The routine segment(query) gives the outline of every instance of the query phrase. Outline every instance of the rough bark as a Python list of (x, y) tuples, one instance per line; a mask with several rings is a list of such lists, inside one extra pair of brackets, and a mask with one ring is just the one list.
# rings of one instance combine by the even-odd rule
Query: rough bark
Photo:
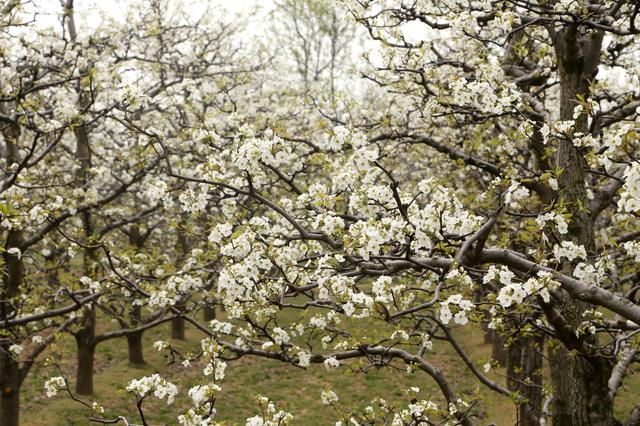
[(609, 372), (611, 368), (606, 359), (600, 358), (586, 359), (579, 355), (571, 353), (562, 347), (550, 353), (551, 377), (554, 385), (553, 426), (575, 425), (615, 425), (612, 400), (609, 398), (607, 385)]
[[(571, 352), (567, 347), (559, 346), (549, 353), (552, 383), (554, 388), (553, 426), (614, 425), (613, 404), (609, 396), (607, 383), (611, 373), (611, 363), (607, 360), (594, 355)], [(555, 50), (558, 61), (561, 91), (560, 119), (565, 121), (573, 119), (573, 113), (580, 97), (589, 98), (589, 83), (596, 75), (603, 34), (597, 31), (587, 33), (586, 28), (570, 23), (555, 33)], [(581, 152), (573, 144), (571, 140), (558, 139), (555, 164), (564, 171), (559, 178), (561, 201), (571, 215), (568, 234), (559, 236), (586, 247), (588, 253), (595, 253), (594, 223), (587, 208), (589, 202), (586, 190), (585, 161)], [(557, 309), (561, 312), (568, 326), (575, 331), (582, 321), (582, 313), (593, 306), (562, 293)], [(588, 132), (587, 117), (583, 114), (576, 119), (575, 132)], [(573, 265), (567, 264), (562, 266), (565, 273), (570, 273)]]

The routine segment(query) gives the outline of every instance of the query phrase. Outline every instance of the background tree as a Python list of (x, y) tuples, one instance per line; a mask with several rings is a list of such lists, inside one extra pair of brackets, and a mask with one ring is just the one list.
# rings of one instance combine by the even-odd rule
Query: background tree
[[(342, 81), (343, 74), (351, 62), (353, 55), (353, 48), (357, 37), (355, 24), (352, 17), (336, 2), (332, 1), (304, 0), (305, 1), (284, 0), (277, 2), (271, 14), (273, 21), (272, 31), (274, 42), (280, 46), (275, 56), (284, 62), (279, 67), (293, 67), (298, 77), (307, 89), (310, 85), (326, 82), (330, 90), (331, 98), (335, 102), (336, 85)], [(289, 80), (294, 76), (290, 72), (284, 79)]]

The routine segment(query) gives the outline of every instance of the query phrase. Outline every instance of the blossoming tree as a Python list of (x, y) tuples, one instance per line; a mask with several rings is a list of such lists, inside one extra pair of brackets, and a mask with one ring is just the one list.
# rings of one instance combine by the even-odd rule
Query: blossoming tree
[[(435, 342), (444, 342), (461, 361), (470, 377), (517, 408), (518, 424), (618, 425), (613, 408), (617, 394), (637, 357), (639, 321), (638, 284), (640, 189), (638, 59), (637, 43), (640, 8), (636, 1), (519, 1), (345, 0), (342, 5), (373, 41), (360, 72), (373, 86), (365, 104), (347, 93), (299, 99), (294, 89), (269, 84), (269, 68), (243, 89), (212, 90), (205, 71), (178, 92), (164, 91), (171, 100), (122, 118), (112, 133), (139, 136), (154, 155), (143, 158), (155, 165), (135, 187), (150, 207), (162, 204), (169, 234), (190, 238), (184, 261), (168, 266), (168, 256), (132, 258), (107, 252), (104, 273), (126, 297), (118, 301), (151, 312), (161, 310), (189, 323), (204, 336), (197, 354), (182, 354), (161, 340), (154, 345), (189, 368), (195, 359), (203, 364), (199, 383), (186, 391), (192, 407), (175, 417), (183, 425), (217, 424), (216, 405), (228, 363), (245, 356), (263, 357), (303, 369), (319, 363), (329, 370), (381, 368), (414, 370), (433, 381), (440, 394), (421, 400), (419, 389), (409, 389), (410, 402), (399, 408), (379, 399), (360, 411), (340, 406), (340, 395), (325, 390), (321, 401), (335, 409), (338, 424), (475, 424), (481, 422), (483, 399), (462, 390), (431, 357)], [(5, 327), (53, 317), (61, 330), (77, 317), (66, 315), (94, 299), (24, 317), (15, 314), (23, 256), (31, 230), (9, 222), (4, 257), (7, 274), (2, 313)], [(11, 112), (24, 99), (53, 87), (28, 86), (1, 103), (7, 162), (20, 164), (7, 174), (10, 189), (26, 163), (13, 149), (23, 114), (35, 143), (39, 139), (38, 120), (47, 115)], [(135, 400), (142, 423), (146, 424), (144, 402), (152, 396), (170, 403), (183, 391), (158, 373), (133, 379), (125, 387)], [(488, 335), (507, 355), (479, 366), (460, 337), (462, 327)], [(246, 421), (250, 425), (286, 424), (293, 417), (262, 396), (257, 401), (261, 414)], [(54, 376), (44, 386), (51, 397), (63, 389), (88, 408), (93, 422), (113, 423), (124, 419), (102, 418), (100, 406), (76, 398), (64, 376)], [(9, 333), (0, 355), (6, 372), (17, 366), (24, 337)], [(224, 316), (206, 323), (195, 319), (200, 308), (214, 304), (224, 309)], [(38, 217), (38, 211), (12, 200), (9, 218)], [(503, 383), (486, 373), (503, 361), (508, 379)], [(639, 405), (625, 419), (627, 425), (640, 425)], [(140, 65), (151, 82), (173, 71), (171, 66), (157, 75)], [(175, 240), (164, 237), (156, 242), (170, 254)], [(110, 199), (85, 207), (98, 212)], [(166, 57), (167, 64), (179, 63), (181, 53)], [(61, 229), (62, 220), (54, 219), (46, 229)], [(116, 44), (124, 42), (111, 34), (104, 39)], [(121, 158), (105, 164), (122, 168)], [(16, 188), (6, 197), (24, 195)], [(10, 5), (5, 21), (12, 26)], [(215, 286), (204, 281), (216, 275)]]
[[(170, 172), (169, 176), (189, 182), (229, 205), (214, 221), (209, 239), (224, 260), (217, 288), (231, 317), (244, 320), (243, 327), (214, 330), (222, 351), (271, 357), (304, 367), (311, 361), (337, 367), (341, 359), (364, 356), (376, 364), (393, 357), (419, 366), (435, 379), (449, 405), (458, 397), (439, 370), (424, 358), (430, 338), (446, 339), (464, 360), (469, 360), (449, 325), (484, 321), (504, 335), (518, 334), (509, 343), (520, 355), (507, 388), (488, 379), (469, 361), (469, 372), (494, 391), (517, 400), (520, 424), (538, 424), (544, 416), (542, 400), (547, 396), (555, 424), (614, 424), (613, 401), (625, 372), (636, 356), (632, 340), (640, 311), (635, 302), (637, 215), (637, 94), (624, 84), (637, 78), (637, 54), (631, 41), (636, 37), (638, 8), (630, 2), (533, 4), (449, 3), (443, 6), (428, 1), (390, 2), (348, 2), (354, 16), (382, 46), (369, 55), (371, 68), (364, 75), (389, 91), (389, 107), (354, 115), (329, 117), (325, 134), (308, 128), (293, 138), (294, 125), (268, 128), (246, 125), (232, 143), (220, 143), (221, 152), (193, 173)], [(352, 335), (339, 325), (343, 318), (366, 318), (391, 326), (393, 332), (381, 339)], [(552, 394), (543, 396), (541, 370), (545, 340), (549, 348)], [(326, 311), (283, 324), (278, 310)], [(324, 349), (315, 354), (308, 345), (314, 332), (320, 334)], [(454, 409), (458, 421), (471, 424), (472, 413)], [(255, 206), (248, 217), (236, 211), (244, 202)], [(638, 408), (628, 421), (638, 422)], [(236, 339), (226, 344), (220, 334)], [(621, 74), (622, 85), (610, 77)], [(397, 345), (415, 346), (412, 352)]]
[[(142, 253), (141, 247), (158, 220), (153, 214), (160, 208), (142, 195), (161, 159), (150, 140), (161, 131), (165, 137), (180, 130), (169, 123), (148, 124), (162, 112), (174, 106), (176, 98), (183, 100), (194, 78), (208, 78), (199, 93), (211, 97), (234, 87), (245, 71), (231, 66), (234, 52), (226, 41), (234, 32), (223, 24), (204, 26), (203, 21), (185, 23), (184, 16), (167, 16), (160, 1), (149, 2), (150, 14), (130, 14), (124, 23), (130, 32), (104, 25), (91, 33), (78, 33), (72, 0), (60, 3), (60, 23), (50, 25), (33, 18), (40, 13), (39, 4), (13, 1), (2, 7), (2, 91), (0, 100), (2, 143), (2, 230), (5, 240), (2, 250), (4, 275), (0, 299), (2, 333), (0, 343), (1, 425), (18, 425), (20, 388), (26, 376), (41, 355), (65, 331), (74, 335), (77, 345), (76, 391), (81, 394), (93, 393), (93, 363), (96, 344), (126, 335), (134, 352), (129, 357), (141, 361), (140, 335), (144, 330), (172, 318), (165, 309), (148, 310), (143, 317), (135, 293), (139, 287), (128, 286), (126, 275), (133, 269), (137, 277), (165, 259), (163, 253), (154, 252), (160, 261)], [(96, 334), (97, 312), (120, 321), (121, 329)], [(133, 260), (119, 231), (138, 249)], [(151, 273), (145, 279), (166, 281), (171, 274)], [(176, 43), (176, 38), (188, 41), (188, 45)], [(186, 108), (186, 102), (177, 102), (180, 108)], [(142, 269), (138, 259), (146, 260)], [(197, 51), (208, 45), (207, 52)]]

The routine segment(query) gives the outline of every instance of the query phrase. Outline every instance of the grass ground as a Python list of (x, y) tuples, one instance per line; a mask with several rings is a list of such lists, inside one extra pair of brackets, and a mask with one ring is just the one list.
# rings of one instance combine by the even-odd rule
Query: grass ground
[[(432, 380), (422, 372), (408, 374), (402, 371), (370, 370), (366, 373), (352, 374), (346, 367), (329, 373), (321, 366), (312, 366), (306, 372), (275, 361), (252, 358), (245, 358), (229, 364), (222, 386), (224, 390), (216, 403), (220, 419), (229, 419), (229, 424), (243, 425), (246, 418), (258, 414), (254, 396), (260, 394), (269, 397), (295, 416), (293, 425), (333, 425), (337, 416), (332, 408), (322, 405), (320, 398), (321, 390), (330, 388), (335, 391), (346, 406), (365, 407), (375, 395), (390, 401), (406, 402), (404, 390), (411, 386), (420, 386), (422, 398), (439, 394)], [(154, 340), (168, 340), (169, 324), (145, 332), (145, 354), (147, 365), (134, 369), (127, 365), (126, 341), (120, 338), (98, 346), (96, 357), (95, 392), (93, 399), (106, 408), (106, 415), (125, 415), (133, 424), (139, 421), (135, 406), (135, 398), (123, 389), (129, 380), (158, 372), (177, 385), (182, 392), (174, 404), (169, 406), (152, 398), (145, 402), (145, 415), (151, 425), (175, 425), (177, 416), (188, 407), (186, 389), (196, 384), (201, 368), (195, 366), (186, 370), (178, 363), (167, 366), (167, 360), (150, 346)], [(22, 424), (30, 426), (60, 426), (89, 424), (86, 409), (62, 394), (48, 399), (43, 392), (43, 384), (49, 374), (56, 375), (50, 367), (36, 366), (23, 386), (22, 407)], [(508, 400), (479, 385), (470, 376), (469, 372), (447, 346), (441, 343), (427, 359), (443, 370), (450, 382), (459, 394), (470, 394), (477, 392), (483, 408), (481, 424), (512, 425), (516, 423), (514, 407)], [(490, 357), (490, 345), (483, 344), (481, 332), (466, 327), (463, 335), (459, 336), (470, 356), (481, 365)], [(640, 397), (640, 375), (635, 375), (626, 384), (616, 409), (623, 419)], [(65, 339), (62, 344), (67, 354), (62, 363), (63, 370), (73, 379), (75, 343), (70, 339)], [(187, 328), (186, 341), (171, 341), (175, 347), (186, 350), (198, 350), (200, 335), (195, 329)], [(502, 381), (503, 370), (497, 369), (489, 373), (492, 378)]]

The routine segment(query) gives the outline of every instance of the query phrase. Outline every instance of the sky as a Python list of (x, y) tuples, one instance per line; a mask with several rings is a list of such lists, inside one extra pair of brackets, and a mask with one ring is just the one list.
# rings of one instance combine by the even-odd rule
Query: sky
[[(269, 20), (264, 17), (274, 8), (274, 0), (169, 0), (175, 7), (186, 7), (196, 15), (204, 11), (209, 3), (214, 13), (225, 12), (230, 15), (239, 14), (254, 14), (246, 26), (248, 34), (260, 34), (269, 24)], [(76, 26), (80, 35), (99, 26), (105, 17), (110, 17), (119, 20), (123, 20), (128, 8), (136, 5), (139, 0), (74, 0)], [(32, 8), (38, 12), (37, 21), (48, 26), (58, 26), (60, 21), (59, 16), (62, 11), (60, 0), (33, 0)], [(637, 91), (638, 76), (633, 77), (625, 73), (624, 69), (611, 69), (607, 67), (599, 66), (599, 78), (607, 80), (610, 85), (620, 87), (625, 90)], [(433, 33), (423, 24), (417, 21), (405, 23), (401, 30), (405, 39), (410, 42), (416, 42), (433, 37)], [(366, 43), (364, 49), (369, 52), (375, 64), (379, 48), (378, 43)], [(357, 51), (354, 56), (360, 56), (361, 51)]]
[[(266, 26), (266, 20), (262, 19), (274, 6), (273, 0), (172, 0), (173, 4), (187, 7), (196, 14), (203, 11), (208, 2), (214, 10), (226, 11), (230, 14), (241, 14), (255, 12), (256, 16), (252, 20), (250, 28), (257, 32)], [(124, 18), (129, 7), (136, 4), (137, 0), (74, 0), (74, 6), (78, 30), (80, 34), (85, 30), (97, 27), (105, 17), (111, 17), (119, 20)], [(31, 7), (39, 12), (37, 20), (43, 24), (55, 26), (59, 21), (59, 16), (62, 11), (60, 0), (35, 0)]]

